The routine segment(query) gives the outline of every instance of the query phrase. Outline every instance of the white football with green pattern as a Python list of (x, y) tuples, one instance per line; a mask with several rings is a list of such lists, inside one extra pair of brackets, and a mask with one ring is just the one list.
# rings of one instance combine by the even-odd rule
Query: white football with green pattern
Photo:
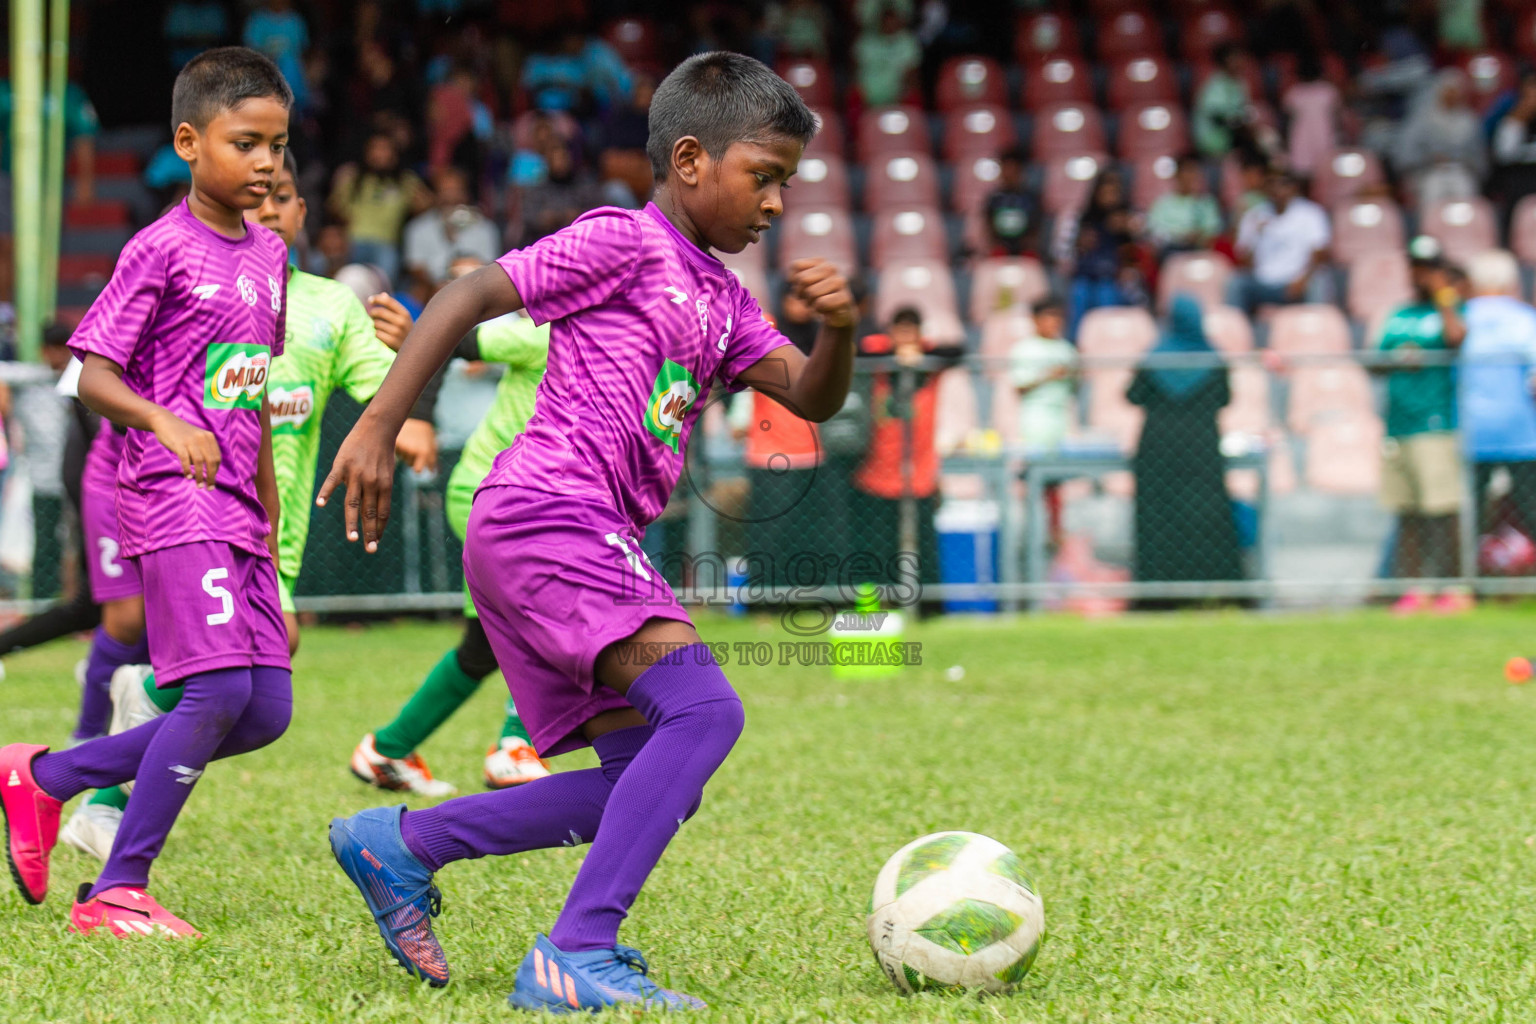
[(909, 843), (888, 860), (876, 879), (866, 930), (878, 964), (902, 993), (928, 989), (961, 988), (997, 992), (1016, 986), (1029, 971), (1044, 937), (1043, 903), (1022, 868), (1019, 858), (1006, 846), (983, 835), (954, 831), (931, 834)]

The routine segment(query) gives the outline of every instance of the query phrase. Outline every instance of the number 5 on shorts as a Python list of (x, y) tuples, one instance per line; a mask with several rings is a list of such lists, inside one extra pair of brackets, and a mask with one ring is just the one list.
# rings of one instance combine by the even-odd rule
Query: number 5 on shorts
[(229, 590), (221, 586), (217, 585), (217, 581), (228, 579), (229, 573), (227, 568), (220, 567), (208, 570), (202, 580), (202, 588), (209, 595), (219, 600), (221, 604), (221, 611), (207, 614), (206, 619), (208, 625), (222, 625), (231, 621), (234, 616), (233, 598)]

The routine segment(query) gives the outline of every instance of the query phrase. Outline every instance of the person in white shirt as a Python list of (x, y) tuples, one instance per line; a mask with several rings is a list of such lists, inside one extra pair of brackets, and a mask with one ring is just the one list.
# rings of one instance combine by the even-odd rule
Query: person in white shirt
[(1068, 432), (1071, 403), (1075, 390), (1078, 356), (1075, 346), (1065, 338), (1066, 311), (1064, 302), (1057, 296), (1047, 296), (1036, 303), (1033, 309), (1035, 332), (1033, 336), (1019, 339), (1011, 346), (1009, 365), (1011, 383), (1018, 396), (1016, 409), (1018, 442), (1031, 451), (1053, 452), (1059, 449)]
[(1328, 302), (1333, 300), (1333, 283), (1325, 268), (1331, 244), (1331, 225), (1327, 214), (1320, 205), (1301, 196), (1297, 178), (1285, 169), (1272, 169), (1266, 181), (1267, 201), (1251, 208), (1239, 222), (1235, 248), (1244, 270), (1233, 275), (1228, 283), (1227, 302), (1252, 314), (1258, 306), (1312, 302)]
[(449, 166), (438, 170), (433, 181), (437, 202), (434, 207), (409, 221), (403, 233), (403, 260), (406, 271), (425, 300), (448, 279), (449, 266), (456, 258), (473, 257), (484, 263), (491, 262), (502, 253), (498, 231), (494, 223), (472, 205), (468, 182), (462, 170)]

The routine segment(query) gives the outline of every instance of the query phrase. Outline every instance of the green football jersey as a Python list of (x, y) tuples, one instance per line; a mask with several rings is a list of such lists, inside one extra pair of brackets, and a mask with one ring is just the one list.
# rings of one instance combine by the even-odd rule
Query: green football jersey
[(508, 368), (500, 380), (491, 407), (465, 444), (455, 474), (465, 474), (476, 487), (488, 472), (497, 455), (511, 444), (524, 429), (533, 412), (537, 388), (546, 368), (550, 333), (549, 325), (536, 326), (532, 320), (521, 314), (509, 314), (481, 324), (476, 338), (483, 361), (503, 364)]
[(290, 268), (288, 288), (284, 353), (273, 360), (267, 392), (272, 409), (273, 454), (280, 501), (279, 546), (281, 570), (286, 577), (297, 578), (307, 540), (320, 444), (321, 423), (329, 397), (338, 386), (361, 403), (374, 397), (392, 363), (393, 354), (376, 336), (372, 320), (352, 289), (335, 281)]

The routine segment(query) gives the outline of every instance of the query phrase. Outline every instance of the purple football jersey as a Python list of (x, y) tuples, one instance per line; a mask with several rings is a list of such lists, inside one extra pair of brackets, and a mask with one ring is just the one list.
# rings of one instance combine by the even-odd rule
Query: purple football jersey
[(565, 229), (499, 259), (535, 323), (551, 323), (548, 364), (527, 429), (497, 458), (482, 486), (516, 485), (549, 492), (585, 496), (611, 504), (640, 529), (660, 515), (680, 475), (688, 439), (716, 377), (734, 391), (736, 376), (788, 341), (765, 318), (755, 300), (720, 261), (685, 238), (653, 203), (638, 212), (607, 207), (589, 212)]
[(148, 431), (128, 430), (118, 473), (117, 505), (124, 557), (194, 542), (222, 541), (264, 558), (269, 555), (264, 539), (271, 529), (254, 484), (261, 435), (260, 414), (268, 371), (283, 342), (288, 252), (281, 238), (266, 228), (247, 224), (244, 238), (230, 239), (197, 220), (184, 201), (137, 234), (125, 245), (109, 283), (71, 337), (70, 348), (82, 359), (91, 352), (124, 367), (124, 381), (133, 392), (216, 436), (222, 457), (214, 488), (204, 491), (183, 475), (177, 458)]

